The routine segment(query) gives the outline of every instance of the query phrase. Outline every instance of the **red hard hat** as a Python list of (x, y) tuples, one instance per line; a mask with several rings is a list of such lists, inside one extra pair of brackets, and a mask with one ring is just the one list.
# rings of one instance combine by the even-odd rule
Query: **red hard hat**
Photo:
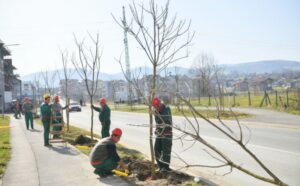
[(100, 100), (100, 104), (106, 104), (107, 100), (104, 98), (100, 98), (99, 102)]
[(154, 97), (152, 101), (152, 106), (154, 107), (158, 107), (161, 102), (162, 101), (158, 98), (160, 97)]
[(59, 100), (59, 96), (55, 96), (54, 99), (54, 101), (58, 102)]
[(120, 128), (116, 128), (112, 130), (112, 135), (122, 136), (122, 130)]

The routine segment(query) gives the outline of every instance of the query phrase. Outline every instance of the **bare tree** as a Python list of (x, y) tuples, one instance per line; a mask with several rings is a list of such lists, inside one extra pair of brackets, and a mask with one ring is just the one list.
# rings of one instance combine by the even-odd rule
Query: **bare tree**
[(201, 96), (207, 96), (211, 94), (212, 92), (212, 80), (216, 73), (215, 70), (216, 70), (215, 65), (215, 61), (213, 57), (214, 56), (209, 55), (206, 53), (201, 53), (201, 54), (197, 56), (193, 63), (190, 71), (196, 78), (196, 80), (197, 84), (196, 89), (198, 100), (199, 105), (200, 103)]
[[(260, 180), (277, 185), (285, 186), (288, 185), (278, 178), (257, 156), (257, 155), (250, 150), (247, 145), (250, 140), (250, 136), (247, 140), (244, 129), (248, 129), (251, 135), (251, 131), (247, 127), (242, 125), (236, 117), (238, 132), (234, 132), (229, 126), (220, 119), (219, 118), (219, 123), (214, 122), (207, 118), (198, 111), (191, 105), (189, 101), (185, 99), (181, 96), (177, 94), (178, 98), (189, 108), (189, 112), (192, 113), (193, 117), (187, 117), (186, 111), (182, 109), (181, 112), (184, 117), (186, 122), (188, 126), (182, 124), (178, 125), (173, 124), (172, 127), (182, 133), (178, 137), (182, 142), (186, 140), (191, 141), (194, 144), (186, 149), (187, 150), (193, 146), (197, 142), (202, 144), (209, 149), (203, 149), (205, 153), (206, 153), (216, 160), (220, 164), (210, 165), (198, 164), (194, 162), (192, 163), (186, 161), (178, 155), (176, 156), (185, 164), (184, 168), (193, 167), (207, 167), (212, 168), (229, 167), (230, 171), (226, 174), (231, 173), (232, 169), (236, 169), (253, 177)], [(239, 163), (234, 161), (231, 157), (227, 155), (221, 150), (203, 138), (203, 137), (200, 133), (201, 126), (198, 118), (202, 119), (216, 130), (222, 133), (228, 139), (238, 145), (239, 148), (243, 151), (259, 165), (270, 177), (263, 176), (259, 173), (248, 169)], [(235, 116), (233, 112), (231, 113)]]
[[(34, 98), (34, 102), (38, 102), (37, 103), (39, 106), (41, 102), (41, 93), (40, 80), (40, 76), (41, 74), (39, 73), (37, 74), (35, 74), (33, 84), (34, 85), (36, 92), (37, 98), (38, 99)], [(35, 105), (36, 107), (36, 114), (37, 112), (37, 105)]]
[[(69, 81), (72, 76), (74, 72), (74, 70), (70, 68), (67, 68), (70, 66), (68, 66), (70, 61), (69, 56), (67, 51), (60, 51), (61, 55), (61, 59), (63, 66), (63, 73), (64, 77), (63, 81), (61, 81), (63, 84), (63, 89), (62, 91), (64, 95), (65, 99), (65, 104), (68, 105), (69, 103), (69, 96), (68, 91), (69, 85)], [(69, 131), (69, 107), (66, 108), (67, 127), (67, 131)], [(58, 79), (62, 80), (59, 73), (58, 73), (60, 78)]]
[[(84, 81), (90, 100), (90, 105), (93, 105), (93, 99), (96, 93), (98, 87), (100, 70), (100, 61), (102, 53), (102, 49), (101, 51), (100, 48), (99, 34), (97, 34), (96, 38), (93, 38), (90, 33), (89, 35), (88, 33), (90, 39), (92, 43), (92, 47), (87, 47), (84, 40), (80, 41), (77, 40), (76, 36), (74, 36), (75, 43), (78, 51), (77, 52), (77, 59), (73, 58), (72, 62), (77, 72), (80, 76), (83, 81)], [(94, 114), (92, 106), (91, 108), (91, 132), (90, 130), (92, 141), (93, 139), (93, 118)], [(91, 79), (88, 78), (91, 77)]]
[(184, 58), (188, 57), (188, 52), (187, 48), (193, 39), (194, 33), (189, 33), (191, 21), (187, 22), (184, 20), (178, 20), (176, 14), (172, 19), (169, 15), (169, 0), (168, 0), (164, 6), (160, 7), (154, 0), (150, 0), (148, 6), (146, 7), (142, 4), (137, 5), (134, 1), (129, 6), (132, 19), (130, 24), (125, 27), (122, 23), (123, 19), (118, 20), (114, 18), (121, 28), (128, 30), (129, 35), (133, 36), (135, 40), (146, 56), (152, 67), (152, 72), (151, 87), (149, 91), (149, 97), (144, 101), (148, 103), (149, 118), (150, 122), (149, 132), (150, 138), (149, 142), (150, 144), (152, 168), (151, 171), (154, 177), (155, 169), (153, 143), (153, 118), (151, 101), (155, 96), (158, 88), (156, 82), (157, 75), (165, 69), (169, 65)]
[(53, 95), (55, 91), (55, 85), (56, 81), (57, 73), (56, 71), (50, 75), (48, 70), (44, 70), (46, 71), (41, 71), (40, 73), (44, 82), (44, 85), (45, 91), (51, 95)]
[(222, 112), (224, 112), (224, 105), (225, 107), (224, 100), (224, 86), (222, 80), (223, 78), (222, 73), (222, 69), (217, 65), (215, 64), (211, 67), (213, 67), (214, 75), (214, 77), (218, 91), (214, 91), (214, 97), (216, 98), (218, 95), (218, 101), (216, 101), (217, 108), (217, 112), (219, 118), (220, 117)]

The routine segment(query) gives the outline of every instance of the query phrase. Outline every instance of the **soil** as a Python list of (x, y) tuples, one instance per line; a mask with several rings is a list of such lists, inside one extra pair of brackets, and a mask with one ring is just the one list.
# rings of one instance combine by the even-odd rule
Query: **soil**
[(95, 145), (94, 144), (98, 141), (97, 140), (93, 140), (93, 143), (92, 140), (90, 138), (83, 135), (81, 135), (77, 137), (72, 144), (73, 145), (83, 145), (91, 147)]
[(124, 162), (129, 164), (129, 172), (130, 172), (129, 176), (124, 178), (134, 185), (143, 186), (145, 185), (150, 186), (166, 185), (171, 186), (183, 185), (184, 186), (189, 186), (206, 185), (204, 184), (198, 184), (193, 181), (194, 178), (191, 176), (178, 171), (172, 170), (174, 171), (166, 172), (162, 173), (157, 170), (157, 166), (156, 169), (155, 176), (151, 178), (151, 162), (147, 160), (141, 159), (137, 159), (129, 157), (121, 158)]
[[(194, 177), (189, 175), (175, 170), (168, 172), (159, 172), (156, 166), (155, 176), (151, 177), (151, 162), (147, 160), (133, 156), (127, 156), (120, 158), (128, 165), (129, 171), (129, 177), (122, 177), (132, 185), (143, 186), (159, 186), (163, 185), (170, 186), (179, 186), (177, 185), (186, 186), (204, 186), (207, 184), (201, 183), (194, 183)], [(74, 141), (72, 145), (85, 145), (91, 147), (96, 143), (96, 140), (91, 143), (91, 139), (85, 136), (79, 135)]]

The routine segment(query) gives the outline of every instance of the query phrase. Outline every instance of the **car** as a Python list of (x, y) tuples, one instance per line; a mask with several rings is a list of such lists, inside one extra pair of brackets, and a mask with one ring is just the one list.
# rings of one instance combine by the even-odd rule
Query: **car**
[(81, 112), (81, 106), (79, 103), (75, 102), (72, 102), (74, 103), (70, 103), (69, 106), (69, 111), (74, 111)]

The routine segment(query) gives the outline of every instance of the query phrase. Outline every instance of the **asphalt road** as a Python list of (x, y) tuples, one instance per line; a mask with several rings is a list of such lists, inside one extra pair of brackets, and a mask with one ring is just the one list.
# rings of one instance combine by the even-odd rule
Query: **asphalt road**
[[(281, 117), (281, 113), (274, 111), (264, 117), (261, 110), (258, 110), (260, 114), (248, 119), (242, 121), (242, 124), (247, 126), (251, 130), (251, 134), (245, 128), (244, 139), (251, 137), (248, 147), (281, 179), (290, 185), (300, 185), (300, 124), (297, 122), (300, 121), (300, 117), (283, 113), (284, 120), (277, 119)], [(144, 114), (121, 112), (112, 112), (112, 124), (111, 128), (117, 127), (122, 128), (124, 134), (120, 142), (127, 146), (138, 150), (150, 157), (148, 127), (137, 127), (129, 124), (138, 125), (149, 123), (149, 116)], [(236, 145), (229, 141), (226, 137), (203, 121), (199, 121), (200, 127), (200, 134), (208, 141), (224, 152), (228, 156), (242, 165), (252, 170), (256, 171), (261, 175), (266, 175), (257, 164), (247, 157), (245, 153), (240, 150)], [(190, 164), (195, 164), (216, 165), (220, 164), (203, 151), (204, 148), (201, 144), (197, 143), (187, 150), (186, 150), (192, 143), (188, 141), (173, 140), (173, 155), (171, 164), (173, 168), (178, 169), (184, 165), (181, 160), (175, 157), (178, 155)], [(222, 176), (230, 170), (227, 168), (221, 168), (217, 169), (193, 167), (187, 170), (193, 174), (202, 176), (220, 185), (271, 185), (258, 181), (247, 175), (234, 170), (230, 175)], [(73, 125), (89, 130), (90, 128), (90, 108), (83, 107), (82, 112), (72, 112), (70, 118)], [(173, 117), (174, 123), (190, 130), (190, 126), (186, 124), (185, 119), (181, 117)], [(97, 113), (95, 111), (94, 124), (94, 132), (100, 134), (100, 126)], [(228, 125), (235, 131), (239, 131), (234, 121), (227, 121)], [(255, 119), (255, 117), (262, 118), (270, 118), (267, 120)], [(174, 138), (180, 134), (175, 132)], [(285, 119), (290, 122), (285, 123)]]

